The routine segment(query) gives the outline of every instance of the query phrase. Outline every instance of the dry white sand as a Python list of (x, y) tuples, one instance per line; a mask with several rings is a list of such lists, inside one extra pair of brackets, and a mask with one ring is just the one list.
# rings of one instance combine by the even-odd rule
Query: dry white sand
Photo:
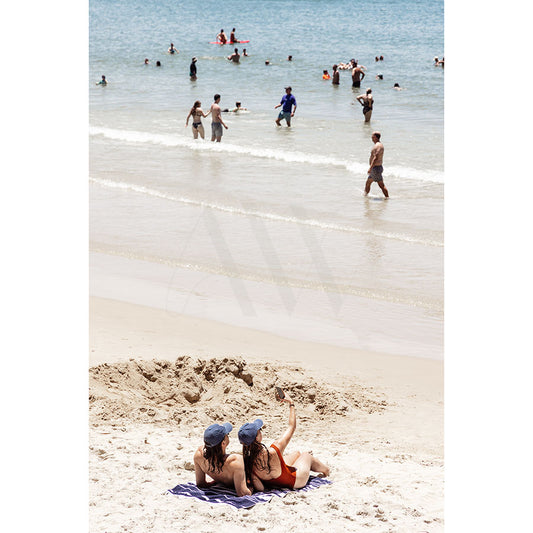
[[(90, 531), (111, 533), (155, 531), (221, 532), (268, 531), (274, 532), (309, 531), (435, 532), (444, 530), (443, 401), (443, 366), (441, 361), (384, 355), (296, 341), (258, 332), (104, 299), (92, 298), (90, 312)], [(203, 431), (210, 423), (228, 421), (236, 427), (230, 435), (229, 451), (240, 451), (236, 431), (242, 423), (261, 417), (265, 422), (265, 443), (274, 440), (287, 425), (288, 409), (274, 400), (274, 384), (284, 387), (296, 401), (298, 426), (287, 450), (310, 450), (331, 467), (331, 485), (303, 493), (295, 492), (248, 510), (237, 510), (225, 504), (208, 504), (189, 498), (178, 498), (165, 491), (179, 483), (194, 481), (192, 458), (195, 449), (201, 444)]]

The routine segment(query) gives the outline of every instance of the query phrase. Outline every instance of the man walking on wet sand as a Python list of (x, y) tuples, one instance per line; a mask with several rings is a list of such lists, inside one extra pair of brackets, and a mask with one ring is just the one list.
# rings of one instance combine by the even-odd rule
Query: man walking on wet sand
[[(282, 98), (280, 103), (274, 107), (275, 109), (283, 106), (281, 111), (278, 116), (275, 122), (276, 122), (277, 126), (281, 126), (280, 122), (283, 118), (286, 122), (288, 127), (292, 126), (291, 125), (291, 119), (294, 115), (297, 105), (295, 97), (291, 94), (292, 88), (289, 86), (285, 87), (286, 94)], [(291, 110), (294, 105), (294, 111)]]
[(371, 151), (370, 158), (370, 166), (368, 172), (368, 176), (365, 187), (365, 197), (369, 194), (372, 182), (375, 181), (381, 189), (385, 197), (389, 197), (388, 191), (384, 183), (382, 173), (383, 175), (383, 161), (384, 147), (380, 140), (381, 136), (381, 133), (376, 131), (372, 135), (372, 141), (374, 142), (374, 146)]
[(222, 125), (226, 129), (228, 129), (227, 125), (223, 121), (221, 115), (221, 109), (219, 105), (220, 99), (221, 98), (219, 94), (214, 94), (214, 102), (211, 106), (210, 112), (212, 116), (212, 134), (211, 141), (220, 142), (223, 132)]

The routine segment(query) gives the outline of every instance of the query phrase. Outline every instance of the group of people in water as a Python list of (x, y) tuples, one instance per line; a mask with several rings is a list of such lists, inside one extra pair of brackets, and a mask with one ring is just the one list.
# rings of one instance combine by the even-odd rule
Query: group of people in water
[[(227, 112), (239, 113), (246, 110), (238, 100), (233, 109), (221, 109), (220, 105), (221, 95), (216, 93), (210, 109), (206, 114), (202, 109), (200, 100), (195, 101), (186, 118), (186, 128), (192, 118), (192, 131), (194, 139), (205, 138), (205, 131), (201, 120), (211, 114), (212, 118), (211, 130), (212, 129), (211, 141), (221, 142), (224, 127), (227, 131), (228, 127), (222, 117), (222, 113)], [(380, 132), (372, 132), (372, 139), (374, 146), (371, 151), (370, 164), (367, 181), (365, 185), (365, 195), (369, 195), (371, 183), (376, 182), (381, 189), (385, 197), (389, 196), (383, 181), (383, 168), (382, 164), (384, 151)], [(366, 67), (358, 64), (357, 59), (352, 59), (347, 63), (340, 62), (333, 65), (331, 77), (327, 70), (323, 70), (322, 79), (331, 81), (333, 85), (339, 85), (340, 70), (351, 70), (352, 88), (360, 88), (362, 80), (366, 77), (365, 71)], [(288, 85), (280, 102), (275, 108), (283, 107), (275, 120), (276, 126), (280, 126), (283, 119), (289, 128), (297, 106), (296, 100), (292, 92), (292, 88)], [(358, 95), (355, 99), (361, 104), (365, 123), (369, 123), (372, 116), (374, 101), (371, 88), (367, 88), (364, 94)], [(228, 44), (238, 42), (235, 36), (235, 28), (233, 28), (228, 41), (223, 28), (217, 36), (217, 41), (221, 44)], [(195, 80), (197, 76), (196, 57), (193, 57), (189, 68), (189, 73), (191, 80)], [(226, 58), (229, 60), (238, 63), (241, 55), (236, 47), (233, 53)], [(434, 65), (444, 67), (444, 58), (434, 57)], [(172, 43), (168, 49), (169, 54), (179, 53)], [(107, 85), (106, 77), (102, 74), (102, 78), (96, 85)], [(376, 62), (383, 61), (383, 55), (374, 57)], [(378, 74), (375, 79), (383, 81), (383, 74)], [(393, 89), (401, 90), (400, 84), (395, 83)], [(292, 61), (292, 55), (288, 55), (287, 61)], [(149, 64), (149, 60), (145, 58), (145, 64)], [(245, 48), (242, 55), (247, 56)], [(161, 66), (159, 60), (155, 66)], [(264, 63), (269, 65), (269, 59)]]
[(289, 395), (280, 390), (282, 397), (276, 394), (277, 400), (289, 405), (289, 418), (287, 430), (268, 447), (263, 442), (263, 421), (259, 419), (243, 424), (238, 431), (238, 438), (242, 448), (242, 453), (226, 453), (229, 442), (229, 434), (234, 428), (229, 422), (221, 424), (212, 424), (204, 432), (204, 443), (194, 453), (194, 464), (196, 483), (199, 488), (207, 488), (217, 483), (234, 488), (238, 496), (244, 496), (273, 487), (296, 489), (304, 487), (308, 482), (311, 471), (323, 476), (329, 476), (330, 468), (309, 452), (294, 451), (286, 454), (286, 449), (296, 429), (296, 420), (295, 403)]

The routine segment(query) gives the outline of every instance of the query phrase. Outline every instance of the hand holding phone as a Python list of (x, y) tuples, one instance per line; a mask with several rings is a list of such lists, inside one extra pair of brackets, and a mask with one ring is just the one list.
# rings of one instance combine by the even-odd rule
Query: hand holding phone
[(282, 389), (281, 388), (276, 386), (275, 388), (276, 390), (276, 395), (280, 400), (285, 398), (285, 395)]

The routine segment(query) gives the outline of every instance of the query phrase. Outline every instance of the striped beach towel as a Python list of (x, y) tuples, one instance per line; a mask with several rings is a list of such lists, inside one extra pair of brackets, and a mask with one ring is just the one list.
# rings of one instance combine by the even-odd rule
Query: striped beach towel
[(175, 487), (167, 491), (170, 493), (177, 496), (191, 497), (211, 503), (224, 503), (240, 509), (250, 508), (259, 503), (265, 503), (270, 501), (274, 496), (283, 497), (289, 492), (306, 491), (312, 490), (324, 485), (333, 483), (326, 479), (313, 476), (309, 478), (307, 485), (300, 489), (274, 489), (262, 492), (258, 492), (253, 494), (254, 495), (238, 497), (234, 489), (220, 484), (214, 485), (208, 488), (198, 488), (195, 483), (190, 482), (183, 484), (179, 484)]

